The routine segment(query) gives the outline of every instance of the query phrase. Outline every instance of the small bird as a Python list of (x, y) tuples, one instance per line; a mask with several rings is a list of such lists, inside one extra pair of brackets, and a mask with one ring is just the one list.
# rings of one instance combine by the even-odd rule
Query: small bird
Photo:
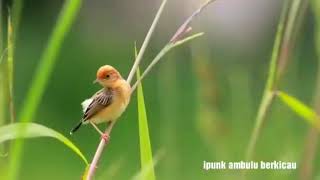
[(109, 136), (108, 134), (102, 133), (96, 125), (97, 123), (107, 122), (110, 126), (110, 123), (117, 120), (125, 110), (130, 101), (131, 93), (131, 87), (129, 83), (125, 80), (115, 68), (109, 65), (104, 65), (99, 68), (96, 74), (96, 79), (93, 83), (99, 83), (104, 88), (97, 92), (90, 98), (82, 102), (83, 116), (81, 120), (70, 132), (71, 135), (80, 128), (82, 124), (90, 123), (101, 135), (103, 139), (108, 140)]

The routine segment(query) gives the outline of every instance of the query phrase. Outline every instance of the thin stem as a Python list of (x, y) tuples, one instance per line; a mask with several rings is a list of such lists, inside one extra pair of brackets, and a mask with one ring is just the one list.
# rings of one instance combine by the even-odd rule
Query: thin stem
[[(107, 145), (109, 141), (106, 141), (103, 139), (102, 138), (99, 144), (93, 159), (90, 165), (87, 177), (87, 180), (92, 180), (93, 176), (94, 176), (97, 165), (104, 149), (106, 145)], [(109, 135), (110, 135), (114, 125), (116, 121), (111, 121), (111, 122), (107, 128), (106, 127), (105, 133)]]
[[(307, 180), (312, 179), (314, 171), (314, 163), (316, 156), (319, 137), (318, 131), (314, 128), (310, 128), (305, 140), (304, 150), (304, 154), (302, 156), (302, 161), (300, 171), (300, 179), (303, 180)], [(320, 115), (320, 14), (319, 10), (320, 6), (320, 1), (316, 0), (312, 0), (312, 8), (315, 19), (315, 23), (314, 34), (315, 37), (314, 40), (318, 62), (317, 73), (317, 78), (314, 99), (314, 108), (316, 113)]]
[(283, 37), (284, 24), (285, 24), (287, 13), (287, 8), (288, 10), (287, 4), (288, 0), (286, 0), (283, 7), (282, 12), (278, 26), (277, 30), (271, 58), (269, 68), (269, 72), (264, 92), (258, 111), (256, 118), (254, 127), (249, 143), (247, 150), (246, 156), (246, 160), (250, 160), (252, 157), (256, 146), (257, 140), (260, 134), (263, 123), (265, 120), (266, 115), (269, 108), (272, 102), (274, 96), (272, 91), (275, 89), (276, 76), (277, 70), (277, 64), (279, 57), (279, 50), (281, 45), (281, 41)]
[(256, 145), (256, 144), (262, 128), (262, 126), (266, 117), (268, 111), (272, 103), (275, 94), (271, 91), (267, 91), (267, 93), (263, 96), (261, 104), (258, 111), (256, 119), (256, 123), (252, 133), (248, 147), (246, 158), (248, 160), (250, 160), (252, 158)]
[(193, 12), (193, 14), (186, 19), (184, 23), (183, 23), (172, 37), (170, 41), (170, 43), (175, 43), (177, 41), (181, 40), (185, 34), (191, 31), (193, 29), (190, 26), (190, 24), (195, 17), (201, 13), (203, 9), (207, 7), (210, 3), (214, 2), (216, 0), (208, 0), (200, 6), (197, 10)]
[(9, 95), (8, 93), (10, 116), (10, 123), (14, 123), (15, 121), (15, 114), (14, 97), (13, 92), (14, 86), (13, 88), (14, 74), (14, 60), (15, 46), (19, 22), (20, 20), (20, 15), (22, 10), (23, 2), (20, 0), (14, 0), (13, 2), (12, 11), (7, 12), (9, 13), (8, 17), (7, 42), (7, 49), (8, 53), (7, 60), (7, 65), (8, 81), (7, 79), (8, 85), (8, 89)]
[[(3, 37), (4, 39), (4, 28), (1, 28), (4, 26), (3, 19), (4, 15), (3, 10), (3, 1), (1, 1), (0, 4), (0, 45), (0, 51), (1, 55), (0, 60), (0, 126), (4, 124), (5, 124), (6, 114), (6, 100), (5, 93), (6, 95), (5, 81), (4, 62), (3, 64), (4, 54), (6, 54), (6, 50), (3, 50), (4, 46)], [(4, 154), (6, 149), (6, 145), (2, 144), (0, 146), (0, 153), (3, 154)]]
[(1, 53), (0, 62), (0, 66), (2, 66), (2, 62), (4, 61), (5, 57), (6, 53), (7, 55), (8, 48), (5, 48)]
[[(57, 22), (50, 37), (47, 47), (43, 53), (38, 66), (34, 75), (31, 85), (24, 102), (22, 110), (19, 117), (19, 122), (29, 122), (33, 120), (34, 115), (41, 100), (41, 98), (49, 81), (50, 75), (51, 75), (58, 55), (65, 36), (70, 29), (73, 22), (74, 22), (76, 15), (80, 8), (81, 4), (81, 0), (74, 0), (72, 1), (66, 1), (60, 14)], [(19, 168), (20, 170), (20, 162), (22, 154), (22, 149), (24, 144), (22, 139), (16, 139), (13, 143), (10, 153), (11, 157), (8, 169), (8, 179), (13, 180), (17, 179)], [(24, 134), (26, 129), (23, 126), (19, 131), (19, 133)]]
[[(1, 57), (2, 55), (3, 57), (3, 53), (2, 50), (3, 52), (4, 46), (5, 48), (3, 40), (5, 35), (4, 28), (3, 29), (4, 25), (3, 19), (4, 15), (3, 8), (4, 3), (2, 0), (0, 3), (0, 28), (1, 26), (0, 31), (0, 52), (2, 52), (1, 55), (2, 53)], [(2, 64), (1, 65), (2, 61), (3, 60), (0, 60), (0, 67)]]
[(14, 98), (13, 100), (13, 77), (14, 71), (13, 67), (14, 61), (13, 63), (14, 49), (14, 36), (12, 20), (10, 13), (9, 12), (8, 19), (8, 26), (7, 33), (8, 31), (7, 40), (8, 47), (7, 66), (8, 79), (7, 81), (8, 85), (8, 89), (9, 95), (8, 93), (9, 99), (8, 97), (9, 101), (10, 119), (10, 123), (14, 123), (15, 121)]
[(279, 81), (285, 72), (285, 69), (290, 58), (290, 54), (293, 47), (294, 46), (297, 34), (300, 27), (301, 26), (302, 18), (305, 14), (307, 5), (308, 5), (309, 0), (293, 0), (288, 13), (288, 16), (282, 42), (282, 46), (281, 48), (283, 49), (280, 55), (278, 62), (278, 67), (276, 81)]
[(23, 0), (14, 0), (13, 7), (12, 6), (12, 11), (13, 23), (12, 21), (13, 26), (15, 29), (14, 35), (14, 39), (15, 41), (17, 37), (17, 33), (19, 28), (21, 16), (23, 6), (24, 2)]
[(19, 119), (24, 122), (31, 121), (34, 115), (43, 94), (49, 78), (52, 73), (56, 60), (61, 48), (61, 46), (66, 35), (75, 19), (76, 15), (80, 8), (81, 4), (81, 0), (75, 0), (73, 1), (66, 1), (59, 17), (57, 23), (49, 40), (48, 45), (43, 53), (41, 57), (40, 62), (33, 77), (33, 80), (30, 88), (27, 94), (27, 98), (26, 99)]
[[(174, 38), (174, 42), (169, 41), (167, 45), (163, 48), (150, 64), (144, 72), (140, 79), (137, 79), (136, 83), (132, 86), (131, 94), (135, 90), (137, 86), (141, 81), (148, 73), (157, 62), (170, 50), (175, 47), (185, 43), (193, 39), (202, 35), (203, 35), (203, 33), (199, 33), (188, 37), (181, 40), (182, 36), (178, 34), (183, 34), (184, 35), (189, 28), (186, 28), (186, 29), (182, 31), (180, 25), (180, 27), (177, 31), (173, 37), (176, 36), (180, 38)], [(132, 68), (128, 76), (127, 81), (129, 83), (131, 83), (132, 79), (138, 68), (140, 62), (142, 58), (149, 41), (156, 25), (159, 19), (167, 0), (163, 0), (163, 1), (151, 26), (140, 50)], [(89, 168), (87, 179), (91, 180), (95, 172), (98, 162), (103, 151), (107, 143), (102, 138), (101, 140)], [(209, 4), (215, 0), (210, 0), (205, 3), (194, 13), (187, 19), (187, 23), (186, 20), (183, 25), (187, 26), (196, 15), (200, 13), (203, 9), (205, 7)], [(111, 126), (107, 128), (106, 133), (110, 134), (115, 121), (114, 121)]]
[(203, 35), (203, 33), (198, 33), (193, 35), (183, 39), (183, 40), (178, 41), (174, 43), (170, 43), (164, 46), (164, 47), (157, 55), (148, 66), (141, 76), (135, 83), (132, 87), (131, 91), (134, 92), (134, 91), (139, 84), (144, 78), (151, 70), (160, 60), (162, 57), (172, 49), (189, 41), (195, 38), (199, 37)]
[(101, 136), (103, 136), (103, 132), (96, 126), (98, 125), (96, 125), (91, 121), (89, 121), (89, 122)]
[(163, 11), (165, 5), (167, 1), (168, 0), (163, 0), (161, 5), (158, 11), (150, 28), (146, 36), (141, 48), (140, 49), (137, 57), (128, 76), (127, 81), (130, 84), (137, 69), (143, 56), (147, 46), (153, 33), (155, 28), (158, 23), (160, 17)]
[[(295, 29), (298, 27), (294, 25), (297, 20), (297, 14), (300, 12), (301, 0), (296, 0), (292, 1), (286, 0), (283, 7), (277, 32), (269, 68), (269, 73), (267, 81), (262, 100), (260, 104), (258, 112), (256, 118), (255, 124), (249, 143), (246, 155), (246, 159), (247, 161), (253, 158), (254, 153), (257, 141), (261, 133), (262, 127), (265, 121), (267, 113), (270, 108), (274, 98), (274, 93), (277, 89), (277, 85), (280, 78), (286, 66), (286, 63), (289, 57), (289, 51), (294, 46), (291, 40)], [(290, 10), (288, 15), (288, 9), (290, 3)]]
[[(199, 33), (188, 37), (183, 39), (183, 37), (193, 29), (190, 26), (190, 24), (195, 17), (202, 12), (204, 8), (208, 6), (211, 3), (215, 1), (216, 0), (208, 0), (203, 4), (187, 18), (184, 22), (178, 29), (175, 33), (170, 40), (159, 53), (152, 61), (146, 69), (141, 76), (132, 87), (132, 92), (135, 90), (138, 85), (142, 80), (149, 72), (155, 64), (157, 64), (160, 59), (171, 49), (197, 37), (203, 35), (203, 33)], [(139, 65), (138, 63), (137, 66)]]
[[(127, 79), (127, 82), (130, 83), (135, 73), (144, 54), (146, 48), (148, 44), (156, 26), (162, 13), (167, 0), (163, 0), (161, 5), (156, 15), (150, 28), (148, 32), (141, 48), (138, 55), (135, 59), (134, 65), (132, 67)], [(93, 177), (94, 176), (97, 165), (103, 151), (108, 142), (101, 138), (100, 142), (97, 148), (96, 152), (90, 165), (87, 177), (88, 180), (91, 180)], [(112, 121), (112, 122), (107, 128), (105, 132), (109, 134), (110, 134), (115, 123), (115, 121)]]

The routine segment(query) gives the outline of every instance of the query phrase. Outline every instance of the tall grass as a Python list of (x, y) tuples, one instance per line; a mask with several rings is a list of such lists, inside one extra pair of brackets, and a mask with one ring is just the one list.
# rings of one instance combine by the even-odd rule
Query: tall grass
[[(2, 6), (5, 5), (4, 1), (0, 2), (1, 6), (1, 16), (0, 14), (1, 20), (0, 24), (1, 30), (1, 45), (0, 52), (1, 50), (0, 61), (0, 83), (1, 90), (0, 101), (0, 110), (4, 112), (0, 112), (1, 115), (0, 120), (0, 125), (5, 123), (5, 119), (7, 119), (7, 114), (9, 118), (11, 123), (15, 122), (14, 89), (14, 52), (15, 48), (18, 25), (19, 25), (20, 15), (22, 8), (22, 4), (23, 4), (21, 0), (14, 0), (11, 9), (7, 7), (2, 8)], [(7, 15), (8, 13), (7, 19), (6, 46), (8, 47), (4, 48), (6, 44), (2, 41), (5, 39), (5, 35), (4, 28), (5, 24), (3, 20), (5, 14), (6, 13), (2, 12), (3, 8), (8, 10)], [(7, 113), (7, 108), (10, 111)]]
[[(141, 165), (141, 169), (147, 169), (147, 171), (141, 179), (151, 180), (155, 180), (155, 174), (153, 165), (152, 152), (150, 136), (149, 132), (147, 115), (146, 108), (144, 100), (143, 89), (142, 84), (141, 82), (138, 86), (137, 93), (138, 114), (139, 133), (140, 153)], [(140, 79), (140, 72), (138, 67), (137, 72), (137, 79)], [(151, 165), (151, 169), (147, 167)]]
[(301, 10), (302, 4), (302, 0), (297, 0), (289, 1), (285, 0), (279, 22), (275, 40), (271, 58), (269, 68), (269, 72), (266, 84), (261, 103), (260, 104), (256, 118), (255, 124), (249, 143), (246, 156), (246, 160), (250, 160), (253, 156), (258, 138), (260, 134), (267, 114), (274, 98), (275, 92), (277, 90), (279, 82), (284, 71), (286, 67), (287, 63), (290, 58), (290, 53), (294, 45), (294, 32), (297, 31), (298, 27), (296, 23), (299, 18), (299, 16), (304, 14)]
[(15, 113), (14, 98), (14, 59), (17, 33), (19, 28), (18, 29), (23, 4), (23, 0), (14, 0), (13, 2), (12, 9), (12, 13), (8, 11), (8, 20), (7, 25), (8, 23), (7, 36), (7, 52), (8, 50), (7, 59), (7, 79), (8, 83), (9, 101), (10, 117), (10, 121), (11, 123), (15, 122), (16, 117)]
[[(137, 70), (140, 62), (141, 62), (142, 58), (151, 38), (155, 28), (157, 25), (164, 8), (166, 4), (167, 0), (163, 0), (148, 31), (141, 48), (140, 47), (139, 53), (135, 56), (135, 60), (130, 72), (127, 78), (127, 82), (130, 84), (133, 78), (133, 77)], [(98, 146), (95, 154), (90, 165), (87, 175), (86, 179), (90, 180), (93, 178), (98, 162), (107, 143), (105, 140), (101, 139), (101, 140)], [(114, 125), (116, 121), (112, 121), (105, 131), (105, 133), (110, 134)], [(132, 93), (134, 90), (133, 88)]]
[(13, 63), (14, 53), (14, 34), (13, 29), (14, 29), (11, 16), (10, 17), (10, 13), (8, 16), (8, 20), (7, 25), (8, 23), (7, 36), (7, 49), (8, 53), (7, 58), (7, 81), (9, 100), (10, 117), (10, 121), (12, 124), (15, 120), (14, 100), (13, 97), (13, 74), (14, 74), (13, 70), (13, 66), (14, 62)]
[[(8, 139), (12, 139), (15, 137), (29, 137), (40, 136), (39, 133), (33, 134), (36, 131), (30, 131), (29, 122), (33, 121), (35, 114), (45, 90), (54, 67), (64, 39), (71, 26), (80, 7), (81, 0), (73, 1), (70, 0), (65, 2), (64, 6), (56, 24), (50, 37), (47, 46), (42, 55), (39, 63), (33, 77), (30, 88), (27, 93), (20, 114), (19, 112), (18, 120), (20, 123), (5, 126), (1, 129), (4, 134), (7, 134), (12, 131), (16, 133)], [(140, 134), (142, 145), (141, 150), (142, 160), (142, 164), (149, 163), (149, 167), (152, 162), (152, 158), (150, 141), (147, 128), (145, 106), (144, 107), (142, 88), (140, 82), (160, 60), (164, 55), (172, 49), (202, 35), (204, 33), (200, 33), (185, 37), (187, 32), (191, 30), (189, 26), (194, 17), (200, 13), (204, 7), (208, 5), (213, 0), (209, 0), (189, 17), (160, 52), (153, 60), (141, 76), (133, 86), (133, 92), (137, 86), (138, 87), (139, 107), (139, 119), (146, 121), (143, 123), (141, 122), (141, 129)], [(9, 13), (8, 26), (8, 35), (7, 39), (8, 45), (8, 55), (7, 64), (10, 110), (11, 122), (14, 122), (15, 116), (13, 100), (14, 49), (15, 33), (18, 27), (22, 6), (22, 0), (14, 0), (13, 11)], [(23, 146), (24, 144), (22, 138), (13, 142), (10, 154), (10, 162), (8, 168), (8, 180), (17, 180), (19, 172)], [(128, 82), (130, 82), (142, 58), (146, 48), (164, 7), (166, 0), (164, 0), (156, 17), (148, 33), (131, 71), (128, 78)], [(41, 135), (56, 137), (64, 142), (72, 148), (73, 146), (65, 139), (54, 131), (45, 128), (41, 130), (42, 133), (47, 131), (50, 135)], [(148, 179), (155, 179), (153, 167), (146, 177)], [(78, 149), (74, 148), (73, 149), (85, 160), (84, 157)], [(90, 178), (91, 167), (96, 168), (95, 163), (89, 168), (88, 177)], [(31, 129), (37, 129), (38, 125), (34, 125)], [(99, 145), (97, 152), (103, 152), (98, 149), (102, 150)], [(146, 148), (146, 144), (149, 144), (149, 148)], [(12, 19), (9, 17), (15, 17)]]
[(287, 64), (290, 58), (290, 54), (294, 46), (294, 42), (297, 32), (299, 28), (299, 20), (301, 21), (305, 8), (303, 8), (307, 1), (299, 0), (294, 0), (290, 1), (285, 1), (279, 23), (273, 50), (270, 62), (269, 68), (269, 72), (263, 96), (258, 111), (256, 118), (255, 124), (249, 143), (247, 150), (246, 157), (247, 162), (253, 158), (255, 149), (257, 142), (262, 130), (262, 127), (266, 119), (267, 114), (270, 109), (271, 105), (276, 94), (279, 96), (282, 101), (298, 114), (303, 117), (314, 125), (315, 114), (309, 110), (307, 106), (300, 102), (296, 99), (290, 96), (285, 93), (276, 93), (278, 89), (279, 82), (283, 74)]
[[(80, 8), (81, 0), (68, 0), (70, 1), (65, 1), (64, 6), (59, 16), (56, 24), (51, 35), (47, 46), (41, 57), (40, 62), (36, 70), (25, 100), (23, 106), (22, 110), (18, 119), (20, 123), (21, 122), (29, 122), (33, 120), (34, 116), (46, 87), (49, 79), (51, 75), (63, 42), (68, 31), (70, 30), (71, 26), (75, 19), (76, 15)], [(14, 141), (10, 154), (11, 156), (9, 167), (9, 175), (8, 179), (13, 180), (17, 179), (20, 166), (20, 162), (22, 153), (23, 143), (22, 139)], [(20, 133), (24, 134), (24, 128), (20, 128)]]
[(167, 2), (167, 0), (163, 0), (157, 13), (150, 27), (142, 45), (132, 67), (127, 79), (127, 82), (130, 84), (132, 80), (134, 75), (136, 72), (139, 65), (141, 61), (145, 51), (148, 45), (152, 35), (157, 25), (164, 8)]
[[(131, 93), (133, 93), (138, 86), (142, 81), (149, 73), (152, 69), (169, 51), (198, 37), (203, 35), (203, 33), (198, 33), (188, 36), (185, 35), (192, 30), (191, 29), (190, 24), (195, 17), (200, 13), (201, 13), (204, 8), (215, 0), (208, 0), (203, 4), (190, 16), (184, 22), (178, 29), (172, 37), (159, 52), (147, 67), (142, 74), (132, 86)], [(142, 60), (143, 54), (145, 50), (153, 32), (163, 11), (163, 9), (166, 3), (166, 0), (163, 0), (161, 5), (146, 36), (146, 37), (134, 63), (128, 76), (127, 81), (130, 84), (133, 78), (133, 74), (136, 73), (138, 67), (141, 60)], [(101, 139), (89, 168), (87, 176), (87, 179), (90, 180), (93, 178), (99, 160), (106, 145), (108, 141)], [(110, 134), (114, 125), (116, 121), (112, 121), (105, 131), (105, 133)], [(146, 134), (150, 134), (145, 132), (138, 135)]]
[(262, 126), (265, 120), (266, 116), (271, 104), (274, 97), (274, 93), (273, 92), (275, 88), (277, 75), (277, 71), (279, 60), (279, 54), (281, 46), (281, 44), (283, 36), (284, 28), (287, 16), (288, 8), (288, 0), (285, 0), (283, 6), (281, 15), (276, 34), (276, 36), (270, 61), (269, 70), (269, 71), (265, 88), (260, 105), (258, 111), (256, 118), (254, 127), (249, 143), (247, 151), (246, 158), (247, 160), (251, 159), (255, 150), (256, 145), (259, 135), (260, 135)]
[[(10, 124), (5, 126), (1, 126), (0, 129), (0, 143), (10, 140), (22, 138), (29, 138), (46, 137), (50, 137), (56, 139), (60, 141), (72, 150), (88, 165), (88, 162), (84, 155), (81, 152), (78, 147), (77, 147), (68, 139), (64, 136), (58, 132), (54, 130), (39, 124), (33, 123), (12, 123)], [(23, 134), (19, 133), (20, 128), (25, 128), (25, 133)]]
[[(0, 126), (4, 124), (5, 122), (5, 116), (6, 112), (5, 103), (6, 102), (5, 97), (5, 79), (4, 74), (5, 76), (4, 69), (4, 65), (3, 60), (5, 52), (3, 48), (4, 47), (3, 42), (4, 30), (3, 25), (4, 27), (3, 18), (4, 15), (3, 10), (3, 5), (1, 1), (0, 4)], [(1, 154), (4, 150), (4, 145), (0, 145), (0, 152)]]
[[(304, 149), (304, 153), (302, 157), (302, 162), (300, 170), (300, 179), (307, 180), (308, 180), (312, 179), (315, 175), (314, 176), (315, 169), (314, 167), (317, 150), (318, 149), (317, 147), (319, 139), (319, 133), (315, 127), (311, 127), (306, 137), (306, 140)], [(312, 0), (311, 2), (311, 6), (315, 21), (314, 32), (314, 41), (316, 53), (316, 56), (318, 60), (317, 63), (318, 63), (317, 68), (316, 86), (314, 94), (314, 110), (319, 116), (320, 112), (320, 1), (316, 0)]]

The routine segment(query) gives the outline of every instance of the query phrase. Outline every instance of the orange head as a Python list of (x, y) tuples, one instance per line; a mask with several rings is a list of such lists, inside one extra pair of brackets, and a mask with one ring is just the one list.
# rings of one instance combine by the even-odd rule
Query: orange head
[(119, 72), (113, 67), (109, 65), (104, 65), (99, 68), (96, 75), (96, 80), (93, 82), (97, 82), (99, 83), (103, 86), (107, 87), (110, 86), (116, 81), (122, 78)]

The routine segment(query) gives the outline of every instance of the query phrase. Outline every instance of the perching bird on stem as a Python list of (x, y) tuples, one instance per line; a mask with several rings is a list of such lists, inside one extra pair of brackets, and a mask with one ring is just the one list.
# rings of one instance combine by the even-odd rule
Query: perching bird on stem
[(130, 85), (120, 74), (116, 69), (109, 65), (104, 65), (98, 69), (94, 83), (99, 83), (104, 88), (97, 92), (90, 98), (82, 102), (83, 111), (84, 113), (81, 121), (71, 130), (70, 135), (76, 131), (80, 128), (82, 124), (90, 123), (101, 135), (103, 139), (108, 140), (109, 138), (109, 134), (104, 133), (95, 125), (106, 121), (109, 125), (118, 119), (125, 110), (130, 101), (131, 93), (131, 89)]

